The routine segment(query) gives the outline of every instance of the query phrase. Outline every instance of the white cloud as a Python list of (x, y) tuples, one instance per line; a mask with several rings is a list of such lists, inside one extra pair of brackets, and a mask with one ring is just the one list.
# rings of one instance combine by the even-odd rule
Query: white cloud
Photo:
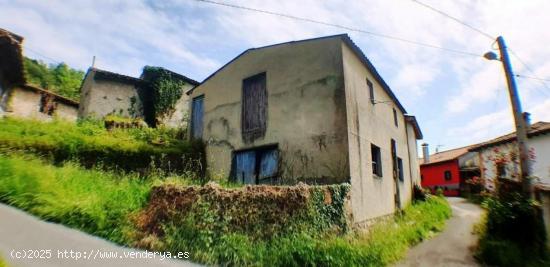
[[(228, 60), (248, 48), (295, 40), (346, 32), (346, 30), (259, 13), (192, 1), (169, 0), (165, 1), (128, 0), (110, 1), (64, 1), (0, 0), (0, 25), (26, 37), (26, 44), (40, 53), (83, 69), (89, 66), (92, 56), (96, 54), (99, 67), (131, 75), (138, 75), (143, 65), (160, 65), (197, 79), (204, 78)], [(498, 61), (487, 61), (480, 57), (465, 56), (355, 32), (348, 32), (370, 59), (410, 112), (416, 115), (421, 124), (437, 125), (423, 131), (428, 140), (448, 139), (447, 147), (490, 137), (511, 127), (503, 101), (507, 95), (504, 74)], [(230, 3), (288, 14), (394, 36), (448, 48), (482, 54), (491, 49), (492, 40), (409, 0), (379, 0), (365, 1), (309, 0), (299, 1), (221, 0)], [(546, 11), (550, 9), (550, 1), (542, 0), (520, 1), (511, 0), (463, 1), (423, 1), (489, 33), (504, 36), (509, 46), (542, 78), (550, 79), (550, 51), (546, 48), (550, 40), (550, 32), (546, 28), (550, 21)], [(550, 91), (539, 82), (529, 79), (517, 79), (525, 110), (533, 112), (533, 119), (550, 121), (548, 98)], [(516, 73), (532, 76), (522, 64), (512, 56), (513, 67)], [(494, 103), (497, 96), (500, 102)]]

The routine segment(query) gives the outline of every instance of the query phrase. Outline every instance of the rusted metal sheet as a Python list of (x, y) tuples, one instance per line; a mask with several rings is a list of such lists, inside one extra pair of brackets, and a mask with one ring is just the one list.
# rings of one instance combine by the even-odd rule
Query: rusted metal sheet
[(267, 104), (266, 73), (261, 73), (243, 80), (242, 103), (242, 116), (241, 120), (242, 132), (242, 137), (244, 142), (250, 142), (265, 135), (267, 114)]

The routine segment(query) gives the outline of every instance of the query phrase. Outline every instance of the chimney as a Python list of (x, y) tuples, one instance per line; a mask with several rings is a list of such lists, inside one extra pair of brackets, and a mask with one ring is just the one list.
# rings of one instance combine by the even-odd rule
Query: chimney
[(423, 143), (422, 145), (423, 157), (423, 162), (424, 164), (429, 163), (429, 148), (427, 143)]
[(523, 111), (522, 116), (524, 120), (527, 133), (529, 133), (531, 129), (531, 122), (530, 115), (532, 115), (528, 112), (524, 112)]

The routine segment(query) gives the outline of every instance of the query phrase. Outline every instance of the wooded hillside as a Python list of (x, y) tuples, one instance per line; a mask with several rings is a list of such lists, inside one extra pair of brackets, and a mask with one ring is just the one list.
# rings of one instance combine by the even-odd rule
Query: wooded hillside
[(24, 60), (25, 70), (28, 83), (35, 85), (72, 99), (78, 100), (80, 96), (80, 86), (85, 73), (83, 71), (71, 68), (66, 63), (52, 64), (47, 64), (41, 61), (25, 57)]

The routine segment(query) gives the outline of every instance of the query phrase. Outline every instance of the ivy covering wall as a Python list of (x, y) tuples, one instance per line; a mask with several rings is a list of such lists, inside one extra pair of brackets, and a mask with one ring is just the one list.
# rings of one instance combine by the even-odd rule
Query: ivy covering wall
[(144, 111), (150, 113), (148, 117), (155, 117), (154, 122), (150, 121), (148, 122), (155, 125), (161, 120), (167, 116), (170, 116), (175, 110), (175, 106), (178, 101), (183, 95), (186, 83), (174, 73), (170, 71), (160, 67), (145, 66), (141, 78), (149, 83), (148, 84), (147, 92), (145, 97), (149, 97), (153, 100), (149, 104), (150, 108)]

